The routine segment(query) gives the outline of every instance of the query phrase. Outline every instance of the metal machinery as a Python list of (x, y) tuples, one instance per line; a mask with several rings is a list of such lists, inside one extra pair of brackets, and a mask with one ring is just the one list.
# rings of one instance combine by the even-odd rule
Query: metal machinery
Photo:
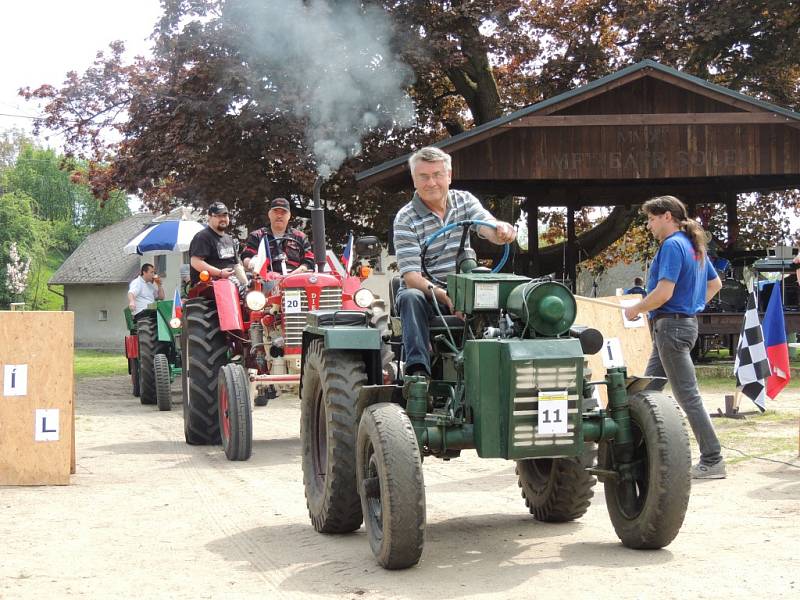
[[(342, 533), (357, 530), (364, 521), (374, 556), (383, 567), (391, 569), (410, 567), (419, 561), (423, 547), (426, 516), (422, 461), (427, 456), (454, 460), (464, 449), (475, 449), (479, 457), (515, 460), (519, 486), (529, 511), (538, 521), (561, 522), (577, 519), (586, 512), (597, 477), (604, 483), (609, 516), (622, 543), (631, 548), (660, 548), (672, 542), (682, 525), (690, 493), (690, 452), (688, 438), (677, 403), (663, 394), (645, 389), (649, 380), (627, 376), (625, 367), (609, 369), (604, 378), (592, 381), (584, 368), (585, 356), (602, 348), (602, 336), (597, 330), (575, 327), (576, 303), (573, 294), (559, 283), (480, 269), (466, 251), (459, 257), (459, 272), (448, 276), (448, 293), (465, 319), (438, 315), (431, 321), (432, 377), (410, 376), (386, 384), (380, 354), (392, 336), (396, 339), (403, 324), (392, 318), (392, 331), (383, 331), (369, 323), (385, 307), (377, 305), (367, 312), (311, 311), (304, 334), (301, 392), (301, 441), (305, 492), (311, 523), (321, 533)], [(595, 386), (606, 386), (609, 404), (601, 410), (593, 396)], [(480, 222), (466, 221), (453, 225), (465, 228)], [(424, 244), (422, 261), (428, 245), (442, 230)]]
[(150, 305), (134, 320), (129, 308), (123, 309), (129, 333), (125, 338), (125, 351), (132, 382), (133, 396), (139, 396), (142, 404), (157, 404), (159, 410), (166, 411), (171, 410), (171, 382), (181, 373), (180, 338), (181, 331), (180, 322), (172, 320), (173, 300), (160, 300)]
[[(183, 310), (182, 352), (185, 366), (182, 379), (185, 441), (190, 444), (221, 444), (229, 460), (248, 460), (251, 454), (253, 431), (251, 402), (265, 406), (269, 398), (275, 397), (274, 385), (297, 385), (300, 380), (300, 344), (309, 311), (338, 309), (360, 298), (364, 307), (375, 299), (366, 289), (359, 290), (361, 280), (323, 272), (326, 263), (324, 221), (321, 230), (317, 220), (323, 217), (314, 213), (315, 259), (318, 271), (286, 275), (270, 272), (263, 278), (259, 275), (247, 276), (240, 267), (235, 279), (211, 279), (206, 272), (201, 273), (201, 281), (190, 289)], [(272, 261), (278, 265), (283, 259), (283, 247), (277, 247)], [(319, 181), (314, 190), (315, 202), (319, 207)], [(372, 248), (371, 244), (357, 244), (355, 250)], [(342, 292), (354, 287), (354, 293)]]

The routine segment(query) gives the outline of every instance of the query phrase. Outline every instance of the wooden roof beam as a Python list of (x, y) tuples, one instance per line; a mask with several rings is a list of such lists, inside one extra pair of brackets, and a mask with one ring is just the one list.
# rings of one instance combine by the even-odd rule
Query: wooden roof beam
[(565, 115), (529, 115), (500, 126), (503, 128), (564, 127), (660, 125), (741, 125), (780, 124), (800, 128), (800, 121), (776, 113), (762, 112), (705, 112), (703, 113), (658, 113), (634, 114)]

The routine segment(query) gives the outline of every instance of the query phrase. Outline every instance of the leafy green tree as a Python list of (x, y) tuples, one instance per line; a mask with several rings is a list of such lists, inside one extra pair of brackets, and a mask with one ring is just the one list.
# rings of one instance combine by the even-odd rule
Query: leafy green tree
[[(34, 200), (24, 192), (17, 191), (5, 194), (0, 199), (0, 222), (4, 223), (0, 231), (0, 306), (6, 306), (11, 302), (18, 301), (17, 293), (11, 290), (9, 268), (20, 261), (28, 262), (31, 266), (31, 273), (27, 276), (31, 278), (35, 275), (37, 260), (41, 260), (46, 254), (48, 228), (46, 224), (36, 218), (33, 210)], [(18, 260), (12, 260), (12, 244), (18, 256)]]
[[(379, 7), (391, 21), (392, 29), (378, 28), (389, 45), (384, 56), (401, 57), (415, 75), (406, 88), (416, 104), (416, 128), (384, 123), (362, 139), (360, 156), (348, 156), (323, 189), (330, 206), (328, 230), (341, 233), (355, 225), (381, 232), (404, 198), (356, 190), (354, 173), (423, 145), (480, 125), (507, 112), (586, 83), (643, 58), (652, 58), (695, 75), (792, 108), (800, 107), (800, 46), (796, 42), (799, 4), (780, 0), (721, 0), (717, 2), (662, 0), (454, 0), (377, 0), (345, 1), (191, 0), (163, 2), (164, 14), (153, 32), (153, 58), (124, 62), (122, 44), (116, 43), (81, 75), (72, 71), (60, 87), (45, 85), (23, 93), (47, 101), (45, 126), (64, 132), (70, 152), (90, 160), (87, 175), (93, 194), (105, 201), (114, 187), (141, 194), (150, 209), (166, 210), (176, 197), (201, 206), (223, 197), (246, 225), (263, 221), (264, 198), (284, 195), (295, 201), (295, 213), (303, 216), (316, 175), (316, 149), (304, 134), (319, 87), (310, 71), (260, 51), (269, 40), (286, 39), (286, 46), (313, 45), (314, 36), (286, 36), (287, 27), (271, 19), (246, 18), (275, 7), (318, 9), (327, 5), (333, 15), (356, 6), (366, 16)], [(605, 220), (614, 223), (591, 236), (594, 254), (621, 237), (637, 211), (619, 209)], [(325, 48), (331, 72), (351, 48), (345, 31)], [(753, 204), (750, 222), (770, 223), (775, 213), (768, 201)], [(791, 208), (791, 197), (774, 197), (782, 206)], [(333, 111), (328, 118), (333, 127), (343, 111)], [(619, 244), (620, 252), (628, 252), (631, 244)], [(562, 251), (556, 246), (551, 253), (557, 259)]]

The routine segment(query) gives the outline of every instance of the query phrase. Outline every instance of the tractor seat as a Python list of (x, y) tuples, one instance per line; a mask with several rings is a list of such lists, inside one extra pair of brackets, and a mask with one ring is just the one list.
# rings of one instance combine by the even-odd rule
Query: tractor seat
[(309, 314), (308, 323), (313, 326), (323, 327), (340, 326), (369, 326), (367, 315), (364, 311), (344, 310), (331, 310), (329, 311), (313, 311)]
[(448, 329), (462, 330), (464, 326), (464, 320), (454, 315), (444, 315), (441, 317), (437, 315), (430, 319), (429, 324), (431, 330)]

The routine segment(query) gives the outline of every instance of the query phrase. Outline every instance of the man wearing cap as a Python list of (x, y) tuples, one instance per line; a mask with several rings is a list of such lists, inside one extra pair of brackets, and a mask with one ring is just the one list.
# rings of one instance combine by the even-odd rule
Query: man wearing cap
[(227, 278), (234, 274), (233, 268), (238, 262), (238, 242), (225, 232), (230, 222), (227, 207), (221, 202), (217, 201), (210, 204), (207, 210), (208, 218), (208, 226), (196, 234), (192, 240), (189, 248), (190, 262), (190, 275), (191, 285), (198, 284), (200, 272), (206, 270), (213, 278)]
[(303, 232), (288, 226), (291, 216), (290, 205), (287, 199), (279, 197), (272, 200), (268, 213), (269, 225), (254, 231), (249, 234), (241, 254), (245, 268), (249, 267), (252, 258), (257, 255), (261, 241), (266, 235), (266, 241), (269, 245), (269, 251), (267, 259), (267, 269), (278, 272), (282, 272), (282, 265), (278, 264), (279, 256), (285, 256), (285, 264), (286, 270), (292, 273), (298, 273), (314, 269), (314, 258), (310, 242)]

